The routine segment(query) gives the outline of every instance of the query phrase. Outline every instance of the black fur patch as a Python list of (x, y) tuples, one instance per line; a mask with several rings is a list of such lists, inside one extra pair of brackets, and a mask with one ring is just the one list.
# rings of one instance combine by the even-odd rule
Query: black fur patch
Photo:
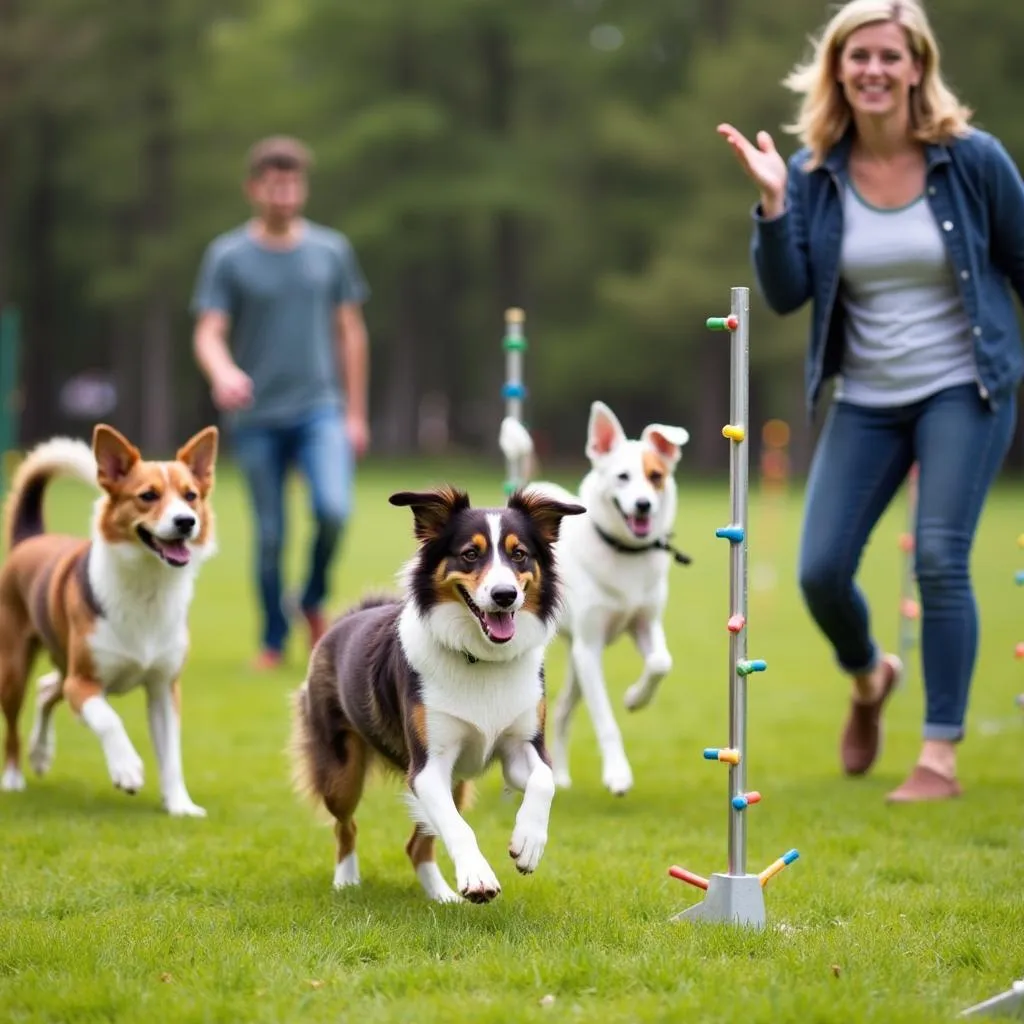
[(12, 547), (24, 540), (43, 533), (45, 529), (43, 514), (43, 497), (50, 480), (49, 475), (39, 474), (29, 478), (22, 492), (14, 514), (11, 529), (10, 546)]
[(308, 679), (307, 718), (315, 749), (329, 749), (338, 764), (346, 762), (345, 733), (353, 728), (386, 760), (403, 772), (408, 772), (416, 756), (419, 745), (408, 726), (413, 708), (420, 700), (420, 679), (406, 661), (398, 635), (398, 620), (402, 607), (400, 598), (370, 597), (348, 611), (330, 626), (319, 647), (320, 659), (327, 659)]

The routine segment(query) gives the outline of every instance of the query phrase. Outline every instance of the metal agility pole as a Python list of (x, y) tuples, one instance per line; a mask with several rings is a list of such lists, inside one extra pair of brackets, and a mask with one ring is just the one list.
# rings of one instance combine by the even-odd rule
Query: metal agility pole
[(793, 848), (756, 875), (747, 872), (746, 823), (748, 808), (761, 801), (761, 793), (746, 789), (747, 676), (767, 669), (766, 661), (747, 657), (747, 517), (748, 497), (749, 287), (732, 287), (730, 316), (707, 318), (706, 327), (713, 331), (728, 331), (731, 336), (731, 405), (729, 422), (721, 432), (730, 442), (730, 473), (731, 523), (716, 530), (716, 536), (730, 541), (730, 608), (727, 626), (729, 637), (729, 746), (724, 748), (705, 748), (703, 758), (728, 764), (728, 871), (704, 878), (675, 865), (669, 869), (669, 875), (707, 892), (703, 900), (672, 917), (673, 922), (684, 919), (726, 922), (763, 928), (766, 918), (763, 889), (769, 880), (800, 856)]
[[(505, 354), (506, 377), (502, 392), (506, 404), (505, 415), (523, 424), (523, 402), (526, 396), (526, 390), (523, 378), (523, 360), (527, 345), (524, 329), (525, 314), (521, 308), (512, 307), (505, 310), (505, 332), (502, 343)], [(504, 489), (507, 496), (526, 482), (526, 455), (508, 455), (506, 459), (506, 475)]]

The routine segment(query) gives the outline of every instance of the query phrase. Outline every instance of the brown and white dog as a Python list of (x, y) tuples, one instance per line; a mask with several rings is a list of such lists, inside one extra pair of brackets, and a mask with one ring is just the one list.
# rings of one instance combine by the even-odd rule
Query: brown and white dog
[[(322, 801), (335, 820), (337, 851), (334, 885), (339, 888), (359, 883), (354, 816), (372, 760), (404, 774), (415, 828), (406, 849), (422, 886), (431, 900), (486, 902), (498, 895), (501, 887), (461, 812), (467, 793), (467, 781), (482, 774), (494, 760), (500, 760), (507, 785), (524, 793), (508, 849), (520, 873), (534, 872), (547, 842), (549, 814), (555, 788), (545, 742), (544, 653), (554, 634), (560, 589), (553, 552), (562, 517), (582, 513), (584, 508), (527, 492), (512, 494), (504, 508), (475, 509), (464, 492), (445, 488), (434, 491), (392, 494), (391, 504), (412, 507), (418, 551), (404, 569), (405, 595), (366, 599), (335, 622), (311, 653), (306, 682), (294, 694), (292, 752), (296, 788)], [(457, 893), (448, 886), (435, 861), (434, 836), (440, 836), (454, 864)]]
[[(206, 812), (192, 801), (184, 780), (181, 755), (179, 681), (189, 645), (187, 618), (199, 565), (214, 552), (214, 517), (210, 502), (218, 443), (218, 430), (211, 426), (194, 435), (170, 461), (148, 461), (114, 428), (101, 424), (94, 429), (92, 449), (82, 440), (55, 437), (32, 450), (18, 468), (5, 506), (4, 533), (9, 552), (0, 574), (0, 701), (6, 722), (5, 760), (0, 789), (12, 791), (24, 789), (17, 722), (33, 660), (44, 647), (56, 668), (39, 680), (35, 719), (29, 744), (29, 760), (38, 775), (49, 769), (56, 749), (51, 714), (62, 696), (99, 739), (114, 786), (132, 795), (143, 786), (143, 764), (109, 698), (142, 686), (146, 691), (149, 728), (159, 768), (163, 805), (171, 815), (204, 816)], [(99, 486), (90, 540), (45, 531), (42, 503), (48, 482), (61, 475)]]

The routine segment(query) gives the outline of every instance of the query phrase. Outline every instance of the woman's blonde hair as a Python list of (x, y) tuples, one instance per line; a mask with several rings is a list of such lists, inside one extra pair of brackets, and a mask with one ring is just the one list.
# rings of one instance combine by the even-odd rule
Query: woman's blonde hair
[(917, 0), (851, 0), (836, 11), (817, 40), (812, 39), (813, 53), (808, 63), (796, 65), (783, 81), (782, 85), (803, 96), (795, 123), (784, 126), (784, 130), (797, 136), (811, 151), (808, 169), (820, 166), (830, 148), (843, 137), (851, 121), (850, 107), (837, 80), (838, 62), (842, 48), (851, 34), (865, 25), (883, 22), (895, 22), (903, 28), (912, 56), (921, 63), (921, 83), (910, 91), (910, 131), (913, 138), (925, 143), (941, 143), (966, 132), (973, 112), (961, 103), (941, 75), (939, 50), (927, 17)]

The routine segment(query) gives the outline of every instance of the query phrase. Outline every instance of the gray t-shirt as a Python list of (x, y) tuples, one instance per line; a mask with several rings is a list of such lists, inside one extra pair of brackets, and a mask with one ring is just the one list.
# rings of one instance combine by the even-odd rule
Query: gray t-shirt
[(878, 209), (861, 198), (852, 186), (847, 187), (844, 203), (844, 232), (841, 251), (842, 300), (846, 311), (846, 336), (841, 378), (837, 382), (836, 399), (865, 406), (895, 406), (913, 403), (950, 386), (973, 382), (975, 375), (973, 344), (969, 322), (939, 227), (924, 196), (898, 209)]
[(248, 223), (219, 236), (206, 248), (191, 304), (194, 315), (215, 309), (224, 312), (230, 319), (228, 343), (236, 363), (253, 379), (254, 399), (250, 408), (224, 416), (228, 426), (289, 424), (322, 407), (342, 407), (343, 401), (339, 384), (341, 372), (336, 353), (336, 312), (339, 304), (365, 302), (370, 292), (351, 244), (342, 233), (304, 220), (298, 244), (288, 249), (271, 249), (253, 237)]

